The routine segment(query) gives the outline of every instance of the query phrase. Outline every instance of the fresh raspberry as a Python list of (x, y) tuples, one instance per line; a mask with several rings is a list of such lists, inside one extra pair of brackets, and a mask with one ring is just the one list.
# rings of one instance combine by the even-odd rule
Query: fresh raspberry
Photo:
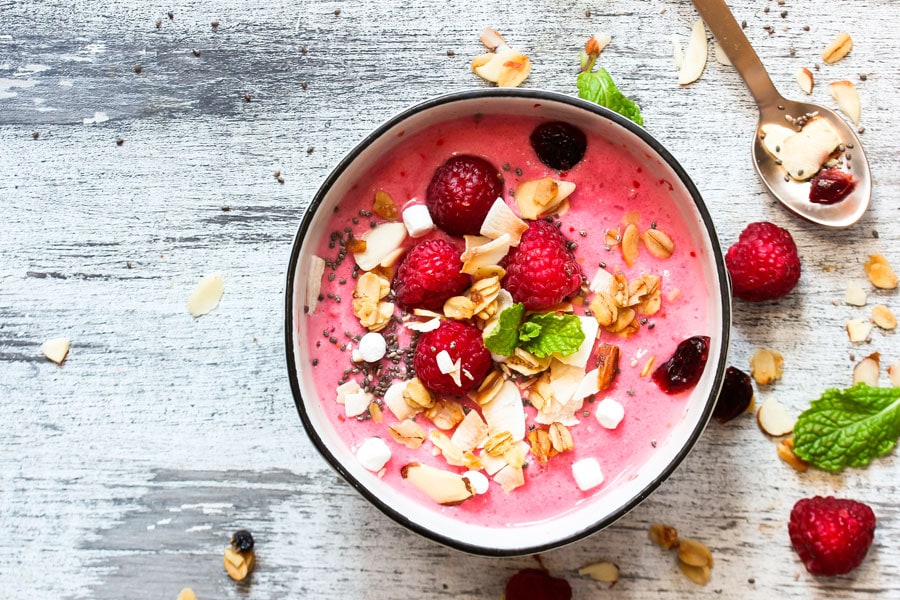
[[(482, 332), (473, 326), (457, 321), (445, 321), (436, 329), (425, 333), (420, 337), (416, 346), (413, 363), (415, 374), (425, 387), (434, 392), (455, 395), (460, 395), (480, 385), (491, 368), (491, 355), (482, 342)], [(460, 386), (454, 380), (452, 374), (442, 373), (438, 365), (437, 356), (443, 351), (447, 351), (453, 364), (461, 362), (459, 372)]]
[(856, 568), (861, 563), (873, 541), (876, 522), (875, 515), (869, 506), (858, 501), (816, 496), (800, 500), (794, 505), (788, 526), (791, 543), (809, 572), (814, 575), (833, 576), (845, 574)]
[(731, 277), (733, 295), (737, 298), (753, 302), (778, 299), (786, 295), (794, 288), (800, 277), (801, 265), (796, 246), (790, 233), (786, 230), (768, 222), (750, 223), (740, 235), (738, 241), (728, 249), (724, 260)]
[(546, 571), (534, 568), (529, 568), (518, 571), (507, 582), (504, 595), (506, 600), (572, 600), (572, 589), (567, 580), (549, 575)]
[(458, 155), (450, 158), (436, 170), (426, 190), (426, 204), (436, 225), (451, 235), (478, 234), (485, 218), (491, 206), (497, 198), (503, 195), (503, 177), (496, 167), (483, 158), (470, 155)]
[(434, 238), (419, 242), (408, 251), (397, 269), (392, 285), (396, 301), (404, 308), (424, 308), (432, 310), (440, 310), (447, 299), (463, 293), (471, 282), (470, 276), (461, 272), (461, 253), (449, 240)]
[(537, 311), (548, 308), (559, 303), (580, 289), (584, 281), (582, 270), (567, 246), (567, 241), (557, 227), (545, 220), (531, 222), (528, 229), (522, 235), (520, 243), (507, 254), (504, 267), (508, 270), (501, 285), (510, 292), (515, 302), (522, 302), (527, 310)]

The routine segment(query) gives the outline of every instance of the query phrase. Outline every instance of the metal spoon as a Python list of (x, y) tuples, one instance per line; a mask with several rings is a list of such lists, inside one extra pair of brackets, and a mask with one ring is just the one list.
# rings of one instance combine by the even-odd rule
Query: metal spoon
[[(868, 162), (857, 135), (844, 119), (831, 110), (815, 104), (787, 100), (779, 94), (766, 70), (724, 0), (693, 0), (694, 5), (745, 83), (757, 103), (760, 115), (753, 146), (754, 165), (760, 178), (770, 191), (789, 211), (812, 222), (834, 228), (849, 227), (860, 219), (869, 205), (871, 194), (871, 175)], [(786, 176), (786, 171), (766, 149), (762, 141), (762, 129), (766, 124), (789, 125), (789, 119), (800, 119), (815, 113), (829, 121), (841, 140), (845, 151), (841, 156), (841, 168), (851, 174), (857, 183), (852, 193), (842, 201), (829, 205), (812, 203), (809, 199), (810, 183), (797, 181)]]

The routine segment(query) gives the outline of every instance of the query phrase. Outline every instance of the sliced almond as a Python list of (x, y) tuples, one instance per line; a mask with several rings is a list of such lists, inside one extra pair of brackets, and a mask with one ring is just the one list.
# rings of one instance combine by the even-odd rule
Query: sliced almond
[(254, 552), (250, 550), (243, 552), (239, 552), (231, 547), (226, 547), (223, 561), (225, 569), (229, 576), (236, 581), (241, 581), (245, 579), (254, 566), (255, 560)]
[(528, 224), (517, 216), (515, 214), (502, 198), (498, 198), (492, 205), (485, 218), (480, 229), (480, 234), (491, 239), (496, 239), (505, 234), (509, 235), (510, 246), (517, 246), (523, 233), (528, 229)]
[(679, 537), (676, 529), (670, 526), (658, 523), (654, 523), (649, 528), (649, 536), (652, 542), (663, 549), (667, 550), (678, 547), (679, 543)]
[(306, 281), (306, 286), (305, 305), (309, 314), (314, 313), (318, 303), (318, 299), (321, 291), (321, 284), (326, 265), (324, 259), (313, 254), (310, 259), (310, 266), (309, 275)]
[(498, 265), (509, 251), (511, 245), (510, 236), (507, 234), (503, 234), (496, 239), (490, 240), (483, 244), (473, 246), (464, 251), (461, 257), (462, 263), (461, 272), (472, 275), (478, 276), (481, 269), (489, 268)]
[(802, 91), (807, 94), (811, 94), (814, 84), (814, 80), (812, 72), (807, 67), (802, 67), (795, 72), (795, 80)]
[(439, 399), (422, 414), (431, 421), (439, 429), (449, 431), (461, 423), (465, 416), (462, 405), (455, 401), (450, 399)]
[(574, 192), (576, 186), (573, 182), (565, 180), (557, 180), (547, 177), (543, 179), (523, 181), (517, 187), (515, 193), (516, 204), (522, 217), (526, 219), (536, 219), (544, 215), (550, 214), (557, 208)]
[(516, 50), (508, 47), (495, 53), (490, 53), (476, 57), (472, 63), (473, 72), (485, 80), (496, 83), (499, 87), (516, 87), (522, 83), (530, 73), (531, 63), (527, 56)]
[(620, 351), (618, 346), (604, 343), (599, 346), (597, 355), (598, 365), (598, 391), (603, 391), (611, 387), (619, 371), (619, 363)]
[(750, 360), (750, 373), (758, 384), (763, 385), (767, 385), (772, 383), (783, 375), (783, 357), (780, 352), (774, 350), (762, 348), (756, 351)]
[(443, 310), (444, 316), (449, 319), (462, 320), (467, 320), (473, 317), (475, 313), (475, 303), (465, 296), (456, 296), (450, 298), (444, 303)]
[(407, 236), (407, 230), (404, 224), (400, 222), (388, 222), (366, 231), (360, 239), (366, 243), (363, 251), (353, 253), (354, 259), (361, 270), (370, 271), (378, 267), (382, 260), (400, 248)]
[(224, 285), (222, 276), (217, 273), (203, 276), (198, 283), (189, 297), (187, 304), (190, 314), (194, 317), (199, 317), (209, 313), (216, 308), (224, 293)]
[(851, 319), (846, 322), (845, 326), (848, 336), (850, 342), (855, 343), (860, 343), (865, 342), (869, 339), (873, 326), (870, 322), (860, 319)]
[(860, 98), (856, 86), (850, 80), (842, 80), (829, 83), (829, 91), (841, 110), (854, 124), (858, 124), (861, 116), (861, 107)]
[(411, 406), (415, 408), (429, 408), (434, 404), (434, 399), (432, 395), (417, 377), (408, 381), (402, 393), (403, 399)]
[(871, 254), (864, 265), (864, 269), (871, 283), (875, 286), (882, 289), (895, 289), (900, 281), (887, 260), (882, 254)]
[(70, 342), (68, 338), (62, 337), (46, 340), (41, 346), (41, 350), (45, 357), (59, 366), (65, 360), (69, 352), (70, 346)]
[(450, 506), (459, 504), (475, 495), (475, 491), (469, 480), (460, 474), (416, 462), (412, 462), (403, 466), (401, 470), (401, 476), (437, 503), (443, 505)]
[(810, 179), (818, 172), (831, 155), (841, 145), (841, 139), (835, 130), (827, 120), (821, 117), (816, 117), (807, 122), (800, 131), (784, 139), (779, 157), (782, 161), (782, 165), (792, 178), (803, 181)]
[(793, 432), (794, 420), (783, 406), (773, 396), (764, 401), (757, 411), (757, 420), (759, 425), (763, 432), (776, 438)]
[(424, 442), (426, 438), (426, 433), (422, 427), (417, 423), (413, 419), (409, 418), (389, 426), (389, 432), (392, 438), (397, 442), (413, 450), (418, 449)]
[(693, 566), (683, 562), (679, 561), (678, 565), (680, 570), (693, 582), (699, 585), (705, 585), (711, 580), (711, 568), (708, 566)]
[(649, 228), (642, 234), (641, 238), (645, 246), (651, 254), (657, 258), (664, 259), (668, 258), (674, 253), (674, 242), (668, 234), (663, 231), (656, 228)]
[(873, 387), (879, 386), (880, 370), (880, 353), (874, 352), (857, 363), (853, 370), (853, 384), (861, 382)]
[(855, 282), (850, 282), (845, 293), (845, 300), (846, 304), (854, 306), (865, 306), (867, 302), (867, 293), (860, 285)]
[(706, 32), (704, 24), (702, 20), (697, 20), (693, 23), (690, 36), (687, 45), (683, 61), (679, 71), (679, 78), (678, 83), (681, 85), (687, 85), (699, 79), (706, 65), (708, 54), (708, 44)]
[(714, 41), (714, 55), (717, 62), (725, 66), (733, 66), (733, 64), (722, 46), (718, 41)]
[(610, 584), (610, 588), (618, 581), (620, 570), (617, 564), (610, 562), (599, 562), (588, 564), (578, 569), (578, 574), (582, 576), (588, 576), (597, 581)]
[(690, 539), (684, 539), (679, 542), (677, 557), (679, 561), (691, 566), (700, 567), (706, 566), (713, 567), (713, 558), (710, 549), (704, 544), (696, 540)]
[(776, 445), (776, 452), (780, 458), (798, 472), (804, 472), (808, 470), (809, 464), (794, 453), (793, 448), (793, 438), (785, 438)]
[(823, 61), (829, 64), (832, 64), (844, 58), (850, 51), (853, 45), (851, 36), (847, 32), (842, 32), (823, 50), (822, 57)]
[(895, 329), (897, 325), (897, 319), (891, 309), (884, 305), (877, 305), (872, 308), (871, 319), (873, 323), (882, 329), (889, 330)]
[(889, 379), (892, 386), (896, 387), (900, 387), (900, 360), (888, 366), (887, 370)]
[(640, 235), (637, 226), (630, 222), (625, 228), (622, 234), (621, 250), (623, 258), (627, 266), (632, 266), (638, 258), (639, 254), (639, 243)]

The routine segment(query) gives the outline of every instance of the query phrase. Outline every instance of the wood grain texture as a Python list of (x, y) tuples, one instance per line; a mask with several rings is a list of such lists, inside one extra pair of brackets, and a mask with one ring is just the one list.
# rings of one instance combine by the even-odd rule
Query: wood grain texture
[[(799, 98), (793, 72), (820, 62), (820, 51), (839, 31), (850, 31), (856, 44), (847, 59), (820, 67), (812, 99), (833, 106), (825, 84), (845, 77), (858, 84), (863, 104), (864, 139), (875, 179), (873, 207), (850, 231), (827, 231), (791, 218), (765, 193), (749, 162), (756, 109), (734, 70), (711, 61), (698, 83), (680, 89), (672, 63), (671, 35), (686, 37), (696, 13), (688, 1), (469, 2), (460, 0), (309, 2), (173, 1), (169, 7), (126, 0), (102, 2), (4, 1), (0, 1), (0, 408), (7, 424), (0, 439), (0, 523), (6, 551), (0, 563), (1, 598), (173, 598), (188, 585), (202, 598), (498, 598), (509, 575), (533, 562), (531, 558), (491, 559), (459, 554), (411, 534), (382, 515), (328, 469), (302, 432), (287, 382), (282, 345), (283, 282), (292, 240), (304, 208), (337, 160), (383, 119), (428, 96), (485, 85), (468, 70), (483, 26), (494, 26), (535, 62), (526, 86), (574, 93), (578, 49), (592, 32), (605, 31), (614, 37), (601, 62), (643, 110), (647, 128), (682, 162), (709, 204), (723, 246), (731, 244), (748, 221), (766, 219), (791, 228), (805, 269), (798, 290), (777, 304), (735, 304), (731, 362), (745, 369), (754, 348), (771, 346), (785, 354), (784, 379), (756, 391), (758, 400), (774, 395), (796, 415), (825, 387), (848, 385), (854, 361), (877, 349), (888, 363), (900, 359), (896, 334), (875, 330), (871, 342), (854, 347), (845, 339), (844, 321), (869, 314), (842, 301), (849, 280), (865, 281), (861, 263), (876, 251), (900, 267), (900, 139), (897, 135), (900, 79), (900, 4), (890, 0), (860, 2), (736, 0), (729, 2), (782, 92)], [(552, 572), (570, 578), (577, 598), (803, 598), (900, 597), (900, 523), (896, 452), (860, 471), (797, 474), (776, 458), (773, 442), (746, 416), (724, 427), (712, 424), (683, 465), (654, 495), (608, 530), (542, 557)], [(872, 504), (880, 523), (869, 558), (852, 575), (831, 580), (809, 576), (790, 549), (785, 524), (794, 501), (818, 493), (858, 498)], [(646, 541), (647, 526), (662, 521), (711, 546), (716, 562), (710, 585), (697, 587), (679, 573), (674, 558)], [(237, 527), (248, 527), (257, 537), (259, 564), (249, 583), (234, 585), (221, 568), (222, 550)], [(211, 271), (223, 274), (226, 292), (217, 311), (195, 321), (184, 306), (194, 283)], [(623, 577), (612, 591), (576, 574), (578, 566), (601, 559), (619, 563)], [(73, 339), (70, 357), (60, 368), (41, 357), (39, 344), (61, 334)], [(900, 311), (896, 292), (872, 292), (869, 300)], [(110, 120), (85, 125), (100, 111)]]

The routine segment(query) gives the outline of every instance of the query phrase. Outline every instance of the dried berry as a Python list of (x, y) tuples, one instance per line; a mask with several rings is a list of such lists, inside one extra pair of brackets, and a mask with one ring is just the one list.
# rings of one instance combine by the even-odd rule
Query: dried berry
[(241, 529), (234, 533), (231, 539), (231, 545), (236, 551), (241, 552), (252, 550), (254, 546), (254, 540), (251, 533), (247, 530)]
[(856, 181), (851, 175), (836, 168), (831, 168), (819, 172), (813, 179), (810, 186), (809, 200), (814, 203), (821, 204), (834, 204), (843, 200), (855, 189)]
[(572, 589), (566, 579), (553, 577), (542, 569), (528, 568), (515, 573), (507, 582), (505, 589), (505, 600), (570, 600), (572, 596)]
[(708, 355), (710, 339), (708, 336), (694, 336), (684, 340), (680, 343), (671, 357), (654, 371), (652, 377), (661, 390), (669, 394), (677, 393), (693, 387), (699, 380), (704, 370)]
[(735, 418), (746, 411), (753, 397), (753, 390), (750, 376), (737, 368), (729, 366), (726, 370), (722, 388), (721, 388), (713, 414), (713, 418), (719, 423), (723, 424)]
[(530, 135), (530, 144), (543, 164), (551, 168), (559, 170), (568, 170), (580, 162), (586, 152), (587, 140), (586, 136), (579, 128), (564, 122), (549, 122), (538, 126)]

